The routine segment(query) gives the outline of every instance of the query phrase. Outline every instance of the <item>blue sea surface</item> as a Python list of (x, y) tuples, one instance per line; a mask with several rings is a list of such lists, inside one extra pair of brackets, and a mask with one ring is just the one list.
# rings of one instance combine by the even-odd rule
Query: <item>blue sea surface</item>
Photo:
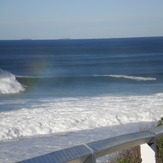
[[(10, 72), (15, 75), (18, 81), (26, 87), (23, 97), (30, 96), (34, 98), (38, 96), (52, 96), (56, 97), (79, 96), (98, 96), (104, 94), (147, 94), (161, 92), (163, 91), (162, 87), (163, 75), (163, 37), (153, 37), (149, 38), (138, 38), (116, 39), (65, 40), (30, 40), (0, 41), (0, 68)], [(19, 96), (18, 94), (11, 96)]]

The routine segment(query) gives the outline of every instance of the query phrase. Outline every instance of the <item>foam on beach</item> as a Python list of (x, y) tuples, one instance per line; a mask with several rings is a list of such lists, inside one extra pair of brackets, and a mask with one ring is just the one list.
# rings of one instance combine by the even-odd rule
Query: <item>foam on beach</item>
[[(163, 94), (153, 94), (155, 95), (133, 96), (113, 96), (91, 97), (87, 97), (69, 98), (71, 97), (56, 99), (41, 99), (35, 100), (35, 103), (32, 103), (29, 98), (24, 100), (24, 104), (29, 103), (29, 105), (24, 105), (23, 109), (4, 112), (0, 112), (0, 141), (5, 140), (23, 137), (26, 136), (33, 136), (56, 133), (74, 131), (97, 128), (100, 127), (118, 125), (133, 123), (145, 122), (149, 122), (158, 120), (162, 116), (163, 100)], [(8, 101), (9, 104), (16, 103), (16, 101)]]

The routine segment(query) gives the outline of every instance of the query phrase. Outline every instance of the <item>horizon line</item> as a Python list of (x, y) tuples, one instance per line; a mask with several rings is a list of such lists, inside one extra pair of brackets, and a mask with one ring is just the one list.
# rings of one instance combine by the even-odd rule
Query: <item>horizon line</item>
[(62, 41), (77, 40), (91, 40), (96, 39), (94, 40), (103, 39), (123, 39), (138, 38), (150, 38), (159, 37), (163, 37), (163, 35), (161, 36), (136, 36), (122, 37), (109, 37), (111, 38), (107, 37), (106, 38), (104, 37), (103, 37), (99, 38), (101, 37), (97, 38), (67, 38), (69, 37), (65, 38), (61, 38), (47, 39), (40, 39), (42, 38), (38, 39), (28, 38), (12, 39), (0, 39), (0, 41), (38, 41), (36, 40), (40, 41), (43, 40), (41, 41), (46, 40), (55, 40)]

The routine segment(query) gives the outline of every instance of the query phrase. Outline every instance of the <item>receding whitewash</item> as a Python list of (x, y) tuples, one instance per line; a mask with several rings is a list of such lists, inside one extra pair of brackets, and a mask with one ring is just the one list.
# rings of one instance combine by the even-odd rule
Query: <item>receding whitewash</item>
[(1, 69), (0, 70), (0, 94), (6, 94), (17, 93), (21, 91), (24, 91), (25, 89), (16, 79), (16, 77), (11, 73), (7, 71), (5, 71)]
[(72, 131), (88, 129), (99, 127), (117, 125), (121, 124), (134, 123), (146, 121), (154, 121), (159, 119), (163, 114), (162, 110), (163, 106), (162, 99), (163, 101), (163, 94), (154, 94), (156, 95), (144, 96), (121, 96), (117, 97), (115, 96), (93, 97), (70, 98), (52, 99), (48, 99), (40, 100), (40, 104), (38, 103), (33, 104), (30, 106), (15, 111), (3, 112), (0, 113), (0, 140), (12, 139), (24, 136), (34, 136), (43, 134), (47, 134)]

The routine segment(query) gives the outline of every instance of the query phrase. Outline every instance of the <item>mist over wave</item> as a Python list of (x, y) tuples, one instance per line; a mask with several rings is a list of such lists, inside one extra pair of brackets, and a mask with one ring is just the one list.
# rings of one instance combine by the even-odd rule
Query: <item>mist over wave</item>
[(7, 71), (0, 69), (0, 94), (6, 94), (19, 93), (20, 91), (24, 91), (25, 89), (16, 79), (16, 77), (11, 73)]

